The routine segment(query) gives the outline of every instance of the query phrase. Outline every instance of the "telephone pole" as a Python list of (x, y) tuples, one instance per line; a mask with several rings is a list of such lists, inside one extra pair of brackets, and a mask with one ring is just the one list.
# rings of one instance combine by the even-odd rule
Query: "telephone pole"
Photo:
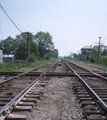
[(99, 57), (100, 49), (100, 45), (101, 37), (99, 37), (99, 41), (98, 52), (97, 61), (97, 65), (99, 62)]

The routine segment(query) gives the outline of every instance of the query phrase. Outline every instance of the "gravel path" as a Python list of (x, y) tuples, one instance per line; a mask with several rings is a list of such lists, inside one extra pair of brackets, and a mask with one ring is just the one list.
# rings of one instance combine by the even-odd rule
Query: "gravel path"
[(80, 108), (80, 105), (77, 103), (75, 99), (76, 99), (74, 93), (73, 95), (72, 84), (73, 82), (70, 77), (63, 77), (61, 78), (55, 77), (50, 79), (47, 85), (44, 89), (45, 91), (42, 99), (38, 101), (35, 105), (33, 110), (31, 111), (33, 112), (24, 112), (20, 113), (23, 114), (27, 116), (27, 120), (86, 120), (83, 118), (82, 111)]

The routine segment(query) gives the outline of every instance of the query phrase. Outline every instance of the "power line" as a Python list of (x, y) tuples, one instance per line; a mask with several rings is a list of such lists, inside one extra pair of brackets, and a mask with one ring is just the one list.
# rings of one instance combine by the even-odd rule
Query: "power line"
[[(101, 34), (104, 30), (105, 25), (107, 21), (107, 14), (106, 12), (106, 17), (103, 23), (102, 27), (100, 31), (100, 35), (98, 36), (101, 36)], [(107, 35), (107, 34), (106, 34), (102, 41), (102, 42), (106, 39)]]
[(10, 20), (19, 31), (22, 32), (13, 21), (7, 13), (1, 4), (0, 5), (0, 6), (2, 10), (5, 14)]
[(107, 34), (106, 34), (102, 41), (102, 42), (106, 39), (107, 35)]
[(0, 25), (0, 31), (1, 35), (0, 42), (3, 38), (2, 29)]
[[(1, 10), (0, 12), (0, 42), (3, 38), (2, 30), (1, 23)], [(1, 0), (0, 0), (0, 4), (1, 2)]]
[(107, 21), (107, 14), (106, 12), (106, 17), (103, 23), (102, 27), (100, 31), (99, 36), (101, 36), (101, 34), (104, 30), (105, 25)]

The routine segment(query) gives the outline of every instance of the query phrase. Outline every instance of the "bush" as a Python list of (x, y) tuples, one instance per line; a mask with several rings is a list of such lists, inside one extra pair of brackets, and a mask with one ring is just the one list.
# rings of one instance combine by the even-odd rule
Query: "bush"
[(50, 58), (52, 59), (46, 60), (42, 61), (44, 60), (41, 61), (29, 63), (24, 63), (26, 64), (20, 63), (22, 62), (12, 64), (10, 63), (0, 63), (0, 72), (9, 72), (22, 71), (28, 68), (32, 68), (37, 67), (41, 65), (45, 64), (52, 61), (57, 60), (54, 58)]
[(33, 61), (37, 60), (37, 58), (33, 52), (32, 54), (30, 54), (28, 58), (28, 62), (35, 62)]
[(107, 65), (107, 56), (102, 56), (101, 58), (100, 56), (99, 62), (100, 64)]
[(90, 56), (90, 61), (91, 63), (95, 63), (96, 61), (96, 60), (95, 56)]

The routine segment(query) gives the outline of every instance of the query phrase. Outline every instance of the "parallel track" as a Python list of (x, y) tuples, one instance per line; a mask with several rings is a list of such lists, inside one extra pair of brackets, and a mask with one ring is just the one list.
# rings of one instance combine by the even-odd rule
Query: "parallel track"
[[(106, 120), (107, 114), (107, 86), (107, 81), (106, 83), (107, 77), (106, 79), (107, 74), (102, 72), (95, 73), (95, 72), (86, 69), (76, 65), (75, 64), (71, 62), (66, 60), (61, 60), (63, 61), (58, 61), (58, 63), (53, 63), (53, 67), (48, 64), (46, 66), (47, 70), (44, 68), (38, 68), (38, 71), (34, 69), (33, 71), (25, 72), (27, 73), (17, 72), (11, 72), (13, 73), (4, 72), (0, 73), (0, 75), (10, 75), (14, 76), (15, 74), (15, 77), (9, 78), (6, 80), (0, 83), (0, 92), (1, 90), (0, 97), (0, 109), (1, 107), (0, 114), (0, 120), (9, 119), (9, 116), (12, 111), (17, 111), (26, 110), (31, 111), (31, 110), (36, 99), (40, 99), (42, 95), (43, 90), (42, 87), (46, 85), (48, 81), (47, 81), (46, 77), (59, 76), (63, 77), (64, 76), (68, 76), (72, 78), (70, 79), (74, 82), (73, 85), (74, 94), (76, 94), (77, 98), (77, 99), (80, 103), (83, 110), (84, 117), (88, 120)], [(54, 69), (59, 66), (60, 69), (62, 65), (66, 72), (62, 71), (60, 71), (54, 72)], [(26, 116), (22, 115), (20, 119), (26, 119)], [(18, 86), (19, 84), (20, 88), (19, 90)], [(16, 76), (18, 77), (16, 80)], [(19, 115), (20, 116), (15, 116), (17, 117), (21, 116)]]
[[(84, 75), (80, 76), (76, 71), (78, 66), (75, 64), (69, 61), (65, 61), (65, 62), (74, 73), (77, 77), (76, 81), (75, 79), (74, 82), (74, 90), (77, 95), (77, 97), (81, 103), (82, 107), (84, 107), (84, 114), (88, 120), (91, 120), (92, 115), (97, 116), (97, 117), (93, 119), (97, 120), (98, 119), (103, 120), (103, 119), (105, 120), (107, 115), (107, 92), (106, 94), (107, 90), (107, 78), (103, 76), (102, 76), (99, 74), (91, 71), (84, 68), (81, 69), (83, 69), (95, 75), (96, 76), (91, 76), (90, 74), (90, 77), (82, 76)], [(76, 68), (74, 71), (74, 65), (75, 67), (76, 65), (75, 69)], [(72, 67), (73, 65), (73, 69)], [(79, 67), (80, 68), (80, 65)]]
[[(33, 106), (33, 102), (36, 102), (36, 99), (39, 99), (41, 95), (42, 91), (42, 89), (38, 88), (38, 90), (34, 87), (37, 85), (41, 86), (45, 86), (46, 85), (46, 81), (41, 81), (41, 79), (45, 79), (45, 75), (56, 63), (55, 61), (54, 63), (49, 65), (50, 64), (45, 65), (46, 66), (44, 69), (44, 65), (36, 68), (30, 70), (26, 72), (21, 73), (17, 73), (18, 75), (11, 77), (5, 80), (0, 82), (0, 110), (1, 108), (0, 113), (0, 120), (4, 120), (7, 116), (9, 116), (11, 111), (15, 111), (26, 110), (31, 111), (31, 110)], [(29, 77), (27, 76), (26, 78), (25, 74), (30, 73), (28, 72), (35, 71), (37, 69), (41, 69), (41, 67), (43, 71), (39, 77), (35, 76), (30, 77), (29, 75)], [(22, 119), (26, 118), (24, 117), (26, 116), (22, 116)], [(3, 75), (2, 72), (1, 74)]]

